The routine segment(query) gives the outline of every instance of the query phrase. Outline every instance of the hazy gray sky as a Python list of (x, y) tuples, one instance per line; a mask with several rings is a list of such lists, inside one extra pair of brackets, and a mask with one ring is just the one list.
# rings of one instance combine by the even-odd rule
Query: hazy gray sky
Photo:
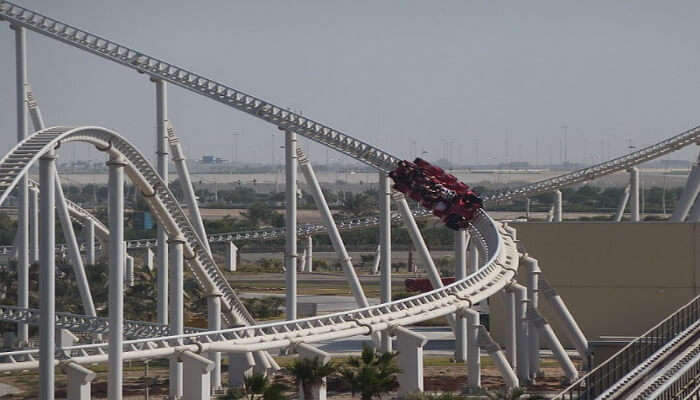
[[(147, 1), (23, 0), (22, 5), (276, 103), (294, 109), (401, 157), (412, 156), (413, 142), (434, 160), (443, 156), (447, 146), (453, 160), (486, 162), (512, 160), (559, 162), (562, 126), (568, 126), (568, 160), (589, 163), (625, 152), (628, 145), (644, 146), (700, 124), (699, 2), (695, 1), (432, 1), (193, 1), (153, 0)], [(155, 114), (154, 88), (146, 76), (30, 32), (28, 36), (29, 76), (48, 125), (99, 125), (118, 130), (153, 158)], [(190, 159), (209, 154), (231, 159), (234, 132), (240, 133), (238, 157), (243, 161), (281, 159), (282, 136), (270, 125), (171, 85), (168, 111)], [(16, 140), (13, 35), (6, 22), (0, 32), (0, 119), (0, 152), (5, 153)], [(60, 158), (100, 158), (94, 151), (65, 149)], [(325, 162), (327, 152), (314, 144), (309, 148), (313, 160)], [(695, 149), (674, 154), (671, 158), (692, 159)]]

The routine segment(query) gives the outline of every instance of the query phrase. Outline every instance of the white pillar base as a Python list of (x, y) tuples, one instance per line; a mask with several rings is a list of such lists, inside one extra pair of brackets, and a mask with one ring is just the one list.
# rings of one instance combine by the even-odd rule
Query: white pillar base
[(189, 351), (185, 351), (180, 353), (179, 357), (183, 365), (183, 400), (209, 400), (211, 396), (210, 373), (214, 368), (214, 363), (202, 356)]
[(73, 400), (91, 400), (91, 383), (97, 375), (94, 372), (76, 363), (70, 362), (61, 366), (61, 368), (67, 376), (67, 398)]
[[(300, 358), (309, 359), (319, 358), (319, 359), (324, 365), (330, 361), (331, 355), (310, 345), (302, 343), (296, 345), (295, 348)], [(300, 399), (305, 400), (326, 400), (327, 398), (327, 385), (325, 377), (321, 384), (311, 389), (311, 399), (306, 399), (306, 398), (301, 387), (299, 389)]]
[(228, 353), (228, 386), (234, 388), (243, 386), (245, 377), (249, 377), (253, 374), (253, 370), (256, 364), (253, 354), (249, 352), (245, 353)]
[(398, 354), (397, 359), (399, 366), (402, 370), (398, 377), (399, 385), (399, 396), (417, 392), (422, 392), (424, 388), (423, 375), (423, 346), (428, 342), (425, 336), (415, 333), (404, 327), (397, 327), (392, 330), (397, 338), (397, 346)]

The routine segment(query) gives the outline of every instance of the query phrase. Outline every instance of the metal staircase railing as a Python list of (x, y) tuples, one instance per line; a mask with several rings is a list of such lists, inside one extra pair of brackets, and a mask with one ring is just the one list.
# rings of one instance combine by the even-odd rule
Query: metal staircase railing
[(658, 351), (682, 334), (687, 333), (688, 328), (700, 321), (700, 295), (694, 299), (629, 344), (603, 363), (582, 377), (554, 398), (563, 400), (574, 399), (594, 399), (610, 389)]

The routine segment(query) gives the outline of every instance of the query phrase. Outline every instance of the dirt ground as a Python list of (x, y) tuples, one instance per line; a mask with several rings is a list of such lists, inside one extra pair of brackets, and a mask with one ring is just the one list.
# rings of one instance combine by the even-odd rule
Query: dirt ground
[[(445, 357), (425, 357), (424, 383), (426, 392), (461, 392), (467, 383), (467, 378), (464, 364), (450, 363)], [(542, 363), (542, 376), (535, 384), (528, 387), (526, 392), (541, 394), (553, 394), (563, 389), (561, 370), (553, 360), (544, 359)], [(0, 396), (1, 399), (32, 399), (38, 397), (38, 374), (25, 372), (1, 376), (0, 382), (10, 385), (22, 391), (21, 394)], [(139, 362), (125, 363), (123, 392), (125, 399), (145, 399), (144, 366)], [(149, 367), (149, 399), (166, 399), (168, 392), (168, 373), (165, 361)], [(488, 358), (484, 357), (482, 361), (482, 384), (485, 389), (498, 389), (502, 387), (503, 380)], [(107, 399), (107, 375), (105, 366), (94, 366), (90, 368), (98, 374), (92, 384), (92, 399)], [(330, 378), (328, 384), (328, 399), (353, 399), (346, 383), (339, 378)], [(56, 399), (66, 398), (66, 378), (57, 368), (56, 379)], [(293, 387), (293, 379), (284, 369), (274, 376), (274, 381)], [(290, 389), (288, 394), (292, 399), (297, 397), (296, 391)], [(222, 380), (226, 380), (225, 366)]]

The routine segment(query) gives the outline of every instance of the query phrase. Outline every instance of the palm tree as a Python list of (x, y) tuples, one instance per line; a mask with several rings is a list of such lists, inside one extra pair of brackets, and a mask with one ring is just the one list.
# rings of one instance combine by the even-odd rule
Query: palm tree
[(349, 368), (343, 368), (340, 373), (346, 381), (350, 383), (353, 396), (359, 392), (362, 400), (371, 400), (375, 397), (379, 399), (381, 395), (396, 389), (399, 385), (396, 374), (401, 371), (396, 364), (395, 358), (398, 353), (378, 353), (372, 347), (365, 345), (360, 357), (351, 357), (348, 361)]
[(322, 359), (318, 356), (314, 358), (303, 358), (295, 360), (289, 370), (295, 379), (296, 386), (300, 386), (305, 400), (313, 400), (313, 389), (323, 384), (325, 378), (331, 375), (337, 371), (337, 366), (331, 362), (324, 363)]
[(255, 373), (254, 374), (244, 379), (244, 385), (242, 390), (238, 389), (231, 389), (220, 399), (229, 400), (236, 400), (240, 399), (255, 400), (284, 400), (285, 398), (283, 392), (288, 388), (284, 385), (279, 383), (270, 383), (268, 377), (263, 374)]

